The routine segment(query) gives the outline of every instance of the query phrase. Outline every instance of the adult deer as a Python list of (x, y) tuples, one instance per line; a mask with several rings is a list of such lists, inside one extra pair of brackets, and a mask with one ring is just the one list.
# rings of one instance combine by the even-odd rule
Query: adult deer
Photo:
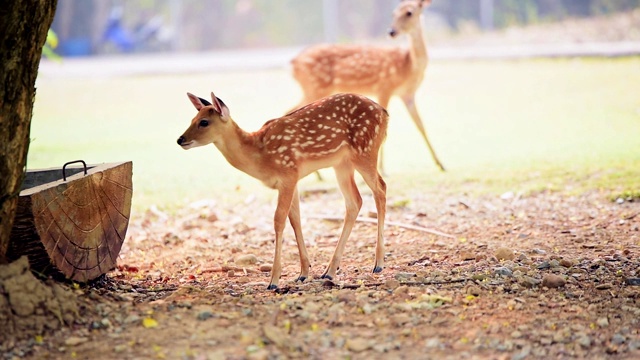
[[(444, 172), (444, 167), (438, 158), (428, 138), (415, 104), (415, 94), (423, 79), (428, 60), (428, 54), (424, 39), (421, 18), (422, 9), (431, 4), (431, 0), (405, 0), (400, 3), (393, 12), (393, 21), (388, 35), (394, 37), (404, 34), (409, 35), (410, 43), (409, 49), (373, 46), (324, 44), (307, 48), (292, 60), (293, 76), (301, 86), (304, 96), (300, 106), (337, 92), (349, 92), (376, 96), (381, 107), (387, 108), (391, 96), (396, 95), (401, 98), (425, 142), (437, 166)], [(382, 170), (382, 153), (381, 149), (380, 166)]]
[(331, 260), (322, 278), (334, 279), (345, 247), (363, 201), (354, 180), (354, 170), (359, 172), (372, 191), (377, 211), (378, 223), (374, 273), (382, 271), (384, 264), (384, 252), (383, 233), (386, 208), (386, 185), (377, 169), (378, 153), (387, 131), (388, 115), (385, 109), (363, 96), (352, 94), (339, 94), (313, 102), (280, 118), (268, 121), (258, 131), (250, 133), (243, 130), (231, 119), (229, 108), (211, 92), (212, 103), (191, 94), (187, 95), (198, 112), (183, 135), (176, 141), (184, 150), (213, 143), (231, 165), (278, 191), (278, 199), (274, 217), (275, 249), (271, 278), (268, 289), (276, 289), (281, 275), (281, 256), (285, 223), (288, 216), (294, 231), (300, 258), (301, 270), (297, 280), (304, 281), (309, 275), (310, 263), (302, 235), (297, 184), (299, 179), (321, 168), (333, 167), (345, 201), (346, 211), (342, 232)]

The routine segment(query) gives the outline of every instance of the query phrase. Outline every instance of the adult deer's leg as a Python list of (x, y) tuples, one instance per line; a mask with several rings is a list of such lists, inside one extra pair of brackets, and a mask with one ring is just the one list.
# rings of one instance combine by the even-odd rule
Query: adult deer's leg
[(310, 265), (309, 259), (305, 245), (301, 228), (299, 198), (297, 187), (294, 192), (290, 210), (289, 211), (289, 220), (293, 228), (297, 245), (298, 248), (301, 266), (301, 271), (297, 281), (304, 281), (308, 277)]
[(277, 288), (282, 269), (281, 260), (283, 241), (283, 232), (285, 225), (292, 203), (293, 196), (296, 188), (296, 183), (291, 181), (285, 181), (280, 186), (278, 190), (278, 200), (276, 210), (274, 216), (275, 244), (275, 252), (270, 283), (267, 290), (272, 290)]
[(346, 242), (351, 232), (360, 209), (362, 205), (362, 200), (354, 179), (354, 169), (352, 164), (348, 163), (342, 163), (334, 167), (337, 180), (345, 201), (346, 210), (342, 232), (331, 260), (326, 270), (320, 278), (334, 279), (339, 266)]
[(360, 163), (356, 164), (356, 169), (362, 176), (365, 181), (372, 191), (377, 211), (377, 221), (378, 225), (377, 232), (376, 253), (373, 271), (375, 273), (381, 272), (384, 267), (384, 237), (383, 239), (384, 224), (386, 213), (386, 184), (374, 166), (375, 162), (365, 163)]
[(438, 158), (428, 138), (422, 121), (420, 117), (415, 104), (415, 100), (413, 95), (406, 95), (402, 97), (402, 99), (405, 105), (413, 120), (424, 140), (430, 152), (433, 159), (440, 170), (445, 171), (445, 169)]

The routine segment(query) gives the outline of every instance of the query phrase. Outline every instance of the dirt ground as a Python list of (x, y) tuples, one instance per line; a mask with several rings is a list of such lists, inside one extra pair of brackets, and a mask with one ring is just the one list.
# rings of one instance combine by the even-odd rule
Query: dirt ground
[[(216, 359), (339, 358), (368, 359), (465, 358), (514, 359), (537, 358), (640, 358), (640, 202), (627, 200), (611, 201), (605, 193), (593, 192), (573, 197), (546, 192), (524, 196), (508, 193), (498, 196), (446, 196), (428, 193), (404, 199), (390, 199), (387, 221), (397, 223), (386, 228), (386, 267), (381, 274), (371, 274), (375, 243), (375, 225), (359, 221), (352, 234), (337, 279), (331, 282), (319, 279), (334, 249), (341, 223), (320, 218), (342, 216), (343, 204), (339, 192), (307, 193), (302, 202), (303, 226), (312, 263), (312, 279), (295, 284), (299, 268), (297, 252), (290, 228), (286, 232), (283, 275), (278, 292), (266, 291), (273, 248), (271, 218), (274, 205), (251, 199), (230, 208), (218, 207), (212, 200), (194, 203), (170, 217), (156, 209), (131, 222), (118, 269), (88, 287), (68, 286), (78, 295), (81, 321), (40, 337), (5, 342), (0, 349), (3, 359), (24, 358), (47, 359)], [(366, 196), (362, 216), (371, 216), (372, 200)], [(422, 226), (451, 234), (453, 238), (430, 234)]]

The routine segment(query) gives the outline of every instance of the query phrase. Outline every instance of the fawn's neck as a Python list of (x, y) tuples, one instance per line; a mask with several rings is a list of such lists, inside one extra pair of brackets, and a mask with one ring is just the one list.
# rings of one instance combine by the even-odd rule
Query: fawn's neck
[(254, 137), (249, 133), (241, 129), (233, 120), (228, 120), (232, 122), (228, 127), (227, 131), (216, 139), (213, 142), (225, 158), (231, 165), (253, 177), (258, 179), (262, 179), (263, 175), (260, 170), (259, 165), (260, 152)]

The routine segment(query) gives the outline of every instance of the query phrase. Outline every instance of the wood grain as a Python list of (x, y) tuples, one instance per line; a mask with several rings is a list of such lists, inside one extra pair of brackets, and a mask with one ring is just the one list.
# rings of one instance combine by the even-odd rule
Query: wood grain
[[(17, 258), (25, 254), (29, 257), (32, 268), (47, 274), (56, 272), (73, 281), (87, 282), (113, 269), (125, 238), (130, 215), (132, 192), (132, 162), (91, 165), (86, 176), (81, 172), (67, 177), (67, 181), (57, 180), (25, 189), (21, 192), (16, 220), (12, 231), (9, 258)], [(48, 177), (40, 175), (46, 181)]]

